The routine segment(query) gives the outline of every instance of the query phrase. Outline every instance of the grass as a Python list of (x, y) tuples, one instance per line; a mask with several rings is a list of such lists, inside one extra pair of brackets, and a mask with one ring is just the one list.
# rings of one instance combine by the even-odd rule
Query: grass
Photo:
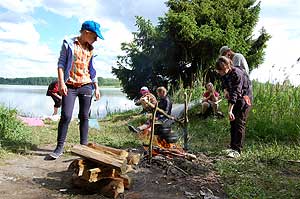
[[(116, 113), (104, 119), (99, 122), (100, 130), (94, 129), (89, 129), (89, 141), (113, 147), (120, 148), (136, 147), (141, 145), (141, 142), (136, 138), (137, 137), (128, 131), (127, 125), (127, 121), (133, 118), (137, 115), (137, 110), (132, 110), (122, 113)], [(32, 135), (37, 138), (37, 142), (41, 145), (46, 145), (50, 144), (54, 145), (56, 144), (57, 130), (58, 122), (48, 121), (46, 123), (46, 127), (32, 127)], [(66, 149), (70, 148), (74, 144), (79, 143), (79, 124), (77, 118), (70, 123), (66, 143)], [(138, 119), (142, 121), (142, 118)], [(138, 121), (134, 123), (137, 124)]]
[(34, 138), (31, 133), (30, 129), (23, 124), (22, 124), (20, 120), (16, 119), (17, 115), (17, 111), (13, 109), (8, 109), (1, 106), (0, 107), (0, 155), (2, 156), (7, 152), (20, 152), (32, 147), (36, 142)]
[(219, 172), (223, 177), (226, 187), (226, 191), (230, 198), (300, 198), (300, 183), (299, 176), (300, 168), (297, 164), (287, 161), (288, 160), (300, 157), (299, 150), (299, 146), (286, 146), (279, 144), (264, 144), (261, 143), (257, 144), (247, 145), (243, 157), (236, 161), (226, 160), (219, 162), (216, 166)]
[[(229, 198), (250, 198), (300, 198), (300, 164), (289, 160), (300, 160), (300, 142), (299, 129), (300, 123), (299, 119), (300, 101), (300, 96), (299, 88), (295, 88), (291, 86), (281, 85), (261, 84), (254, 82), (254, 105), (248, 121), (247, 127), (246, 140), (241, 158), (237, 160), (222, 158), (215, 164), (215, 167), (222, 177), (225, 186), (225, 190)], [(199, 111), (201, 107), (195, 107), (190, 113), (191, 118), (189, 131), (191, 136), (190, 146), (192, 151), (199, 152), (203, 152), (211, 156), (222, 157), (222, 151), (230, 141), (229, 124), (227, 118), (219, 120), (215, 120), (211, 118), (206, 120), (201, 120), (195, 117), (195, 112)], [(222, 102), (221, 106), (222, 110), (227, 110), (226, 103)]]
[[(223, 180), (225, 190), (229, 198), (247, 199), (258, 198), (300, 198), (300, 164), (290, 160), (300, 160), (300, 128), (299, 114), (300, 106), (300, 93), (299, 88), (295, 88), (291, 86), (283, 85), (261, 84), (254, 81), (253, 88), (255, 101), (247, 125), (245, 144), (241, 158), (235, 160), (224, 158), (222, 151), (230, 141), (230, 137), (229, 130), (230, 126), (226, 114), (224, 119), (217, 119), (209, 118), (205, 120), (200, 119), (196, 115), (200, 110), (199, 106), (189, 111), (190, 122), (188, 127), (190, 152), (204, 153), (216, 159), (214, 165)], [(29, 128), (13, 120), (16, 115), (16, 112), (1, 108), (0, 127), (6, 131), (1, 134), (1, 138), (0, 157), (8, 151), (18, 151), (13, 149), (24, 149), (36, 145), (41, 145), (50, 144), (55, 145), (57, 133), (57, 122), (48, 122), (46, 127), (35, 127)], [(114, 113), (99, 122), (100, 126), (100, 130), (91, 129), (89, 139), (90, 141), (118, 148), (131, 148), (140, 147), (142, 143), (137, 137), (128, 130), (127, 123), (136, 126), (142, 123), (146, 120), (146, 116), (138, 114), (140, 110), (133, 110), (122, 113)], [(74, 144), (79, 142), (78, 121), (73, 121), (70, 125), (67, 138), (67, 149)], [(199, 91), (194, 91), (193, 99), (200, 98), (203, 88), (199, 87)], [(226, 100), (221, 101), (221, 108), (225, 114), (227, 107)], [(10, 115), (7, 121), (3, 115)]]

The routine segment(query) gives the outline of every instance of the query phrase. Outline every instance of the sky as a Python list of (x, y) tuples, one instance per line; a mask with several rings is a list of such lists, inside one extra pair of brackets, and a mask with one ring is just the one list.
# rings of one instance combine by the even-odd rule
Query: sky
[[(120, 47), (121, 42), (129, 42), (133, 37), (131, 32), (136, 31), (135, 20), (135, 16), (141, 16), (152, 21), (152, 23), (156, 25), (158, 21), (158, 17), (163, 16), (167, 9), (164, 0), (89, 0), (82, 1), (76, 0), (0, 0), (0, 56), (1, 72), (0, 77), (8, 78), (23, 77), (41, 77), (57, 76), (57, 61), (62, 43), (63, 39), (67, 37), (79, 35), (79, 31), (83, 22), (87, 20), (93, 20), (99, 22), (101, 26), (101, 30), (105, 39), (94, 43), (95, 52), (98, 56), (95, 65), (98, 75), (102, 77), (113, 77), (111, 70), (111, 66), (115, 66), (117, 56), (122, 54)], [(300, 63), (296, 62), (300, 55), (300, 0), (262, 0), (260, 17), (254, 33), (255, 35), (263, 26), (272, 37), (269, 42), (266, 50), (265, 61), (261, 66), (251, 72), (251, 78), (264, 82), (268, 81), (275, 82), (277, 81), (282, 82), (287, 76), (291, 82), (298, 85), (300, 70)]]

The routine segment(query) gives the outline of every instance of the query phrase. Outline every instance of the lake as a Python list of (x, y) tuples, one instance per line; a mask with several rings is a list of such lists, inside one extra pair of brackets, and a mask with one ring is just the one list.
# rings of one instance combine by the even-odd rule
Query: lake
[[(0, 85), (0, 104), (5, 106), (5, 107), (17, 109), (19, 113), (26, 116), (35, 117), (43, 117), (52, 115), (54, 103), (51, 97), (47, 96), (46, 97), (46, 93), (48, 86), (40, 86), (18, 85)], [(125, 94), (121, 92), (120, 88), (100, 88), (101, 97), (99, 101), (92, 101), (91, 110), (91, 118), (101, 118), (105, 117), (108, 113), (124, 111), (136, 108), (133, 101), (126, 98)], [(79, 106), (78, 103), (78, 99), (76, 99), (73, 116), (77, 118)]]

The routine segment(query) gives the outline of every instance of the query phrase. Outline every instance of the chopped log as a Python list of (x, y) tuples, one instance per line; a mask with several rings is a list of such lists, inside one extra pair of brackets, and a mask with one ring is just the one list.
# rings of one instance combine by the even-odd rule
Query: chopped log
[(115, 156), (115, 155), (119, 157), (117, 158), (124, 159), (128, 156), (128, 152), (124, 150), (114, 148), (98, 144), (93, 143), (89, 143), (87, 146), (96, 150), (101, 151), (107, 154)]
[(83, 171), (82, 178), (88, 181), (89, 182), (94, 182), (98, 181), (98, 177), (100, 172), (101, 172), (101, 169), (99, 168), (94, 168), (92, 169), (86, 169)]
[(126, 170), (125, 174), (126, 173), (128, 173), (133, 171), (134, 170), (132, 166), (133, 165), (127, 165)]
[(124, 182), (123, 178), (117, 177), (119, 178), (104, 178), (96, 182), (89, 182), (85, 180), (80, 177), (76, 176), (75, 175), (72, 179), (73, 185), (79, 188), (81, 188), (93, 193), (93, 192), (98, 193), (100, 193), (105, 196), (112, 198), (116, 198), (120, 195), (118, 194), (124, 193), (124, 186), (123, 182)]
[(103, 164), (107, 166), (117, 170), (118, 172), (125, 173), (126, 169), (126, 159), (124, 160), (118, 159), (111, 155), (102, 153), (99, 151), (94, 149), (87, 146), (81, 145), (75, 145), (71, 150), (71, 152), (80, 156), (91, 160), (95, 162), (103, 165)]
[(89, 182), (84, 179), (83, 179), (80, 177), (76, 175), (73, 175), (72, 178), (72, 183), (75, 187), (80, 188), (87, 188), (89, 186)]
[(140, 154), (133, 153), (129, 153), (128, 157), (127, 158), (127, 164), (130, 165), (137, 165), (139, 163), (140, 159)]
[(123, 179), (123, 184), (125, 189), (130, 189), (130, 188), (132, 184), (132, 180), (128, 175), (124, 174), (120, 175), (118, 175), (118, 179), (119, 178)]
[(97, 185), (100, 189), (101, 194), (105, 195), (103, 196), (111, 197), (115, 199), (120, 195), (118, 194), (124, 193), (124, 188), (123, 179), (121, 178), (106, 178), (97, 182)]
[(116, 169), (112, 169), (109, 167), (102, 167), (98, 169), (102, 170), (99, 172), (96, 171), (100, 171), (96, 168), (90, 169), (85, 171), (86, 174), (82, 176), (82, 178), (90, 182), (95, 182), (100, 180), (104, 178), (113, 178), (117, 176), (115, 175), (119, 173), (114, 170)]
[(82, 176), (83, 172), (86, 167), (85, 165), (85, 163), (86, 165), (85, 160), (81, 159), (76, 159), (69, 165), (68, 170), (73, 170), (74, 172), (72, 173), (74, 173), (78, 176)]

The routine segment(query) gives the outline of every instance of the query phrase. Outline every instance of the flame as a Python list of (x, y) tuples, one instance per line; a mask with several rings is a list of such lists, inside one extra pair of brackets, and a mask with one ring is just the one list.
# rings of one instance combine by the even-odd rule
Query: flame
[[(179, 144), (173, 143), (168, 143), (165, 139), (161, 139), (159, 136), (155, 135), (154, 134), (153, 140), (153, 144), (152, 155), (153, 157), (157, 155), (161, 154), (161, 150), (166, 150), (170, 152), (169, 154), (164, 154), (171, 158), (173, 157), (172, 153), (178, 154), (182, 154), (186, 152), (184, 150)], [(140, 133), (139, 133), (138, 137), (146, 142), (144, 143), (148, 143), (150, 139), (151, 132), (151, 128), (149, 128), (144, 130)], [(149, 148), (148, 146), (144, 146), (144, 150), (148, 152)]]
[(157, 137), (157, 145), (158, 147), (167, 149), (172, 148), (176, 148), (176, 145), (172, 143), (167, 143), (165, 139), (160, 139), (162, 138)]

